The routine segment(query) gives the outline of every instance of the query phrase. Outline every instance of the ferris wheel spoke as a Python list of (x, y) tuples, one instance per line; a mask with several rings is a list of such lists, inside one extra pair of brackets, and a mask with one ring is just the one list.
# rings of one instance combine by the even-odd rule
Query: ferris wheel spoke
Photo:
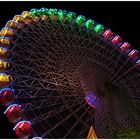
[[(37, 98), (37, 99), (48, 98), (56, 98), (60, 96), (58, 95), (50, 95), (42, 96), (38, 97), (39, 96), (33, 96), (27, 93), (25, 93), (25, 95), (20, 96), (22, 97), (17, 97), (14, 99), (20, 99), (18, 100), (24, 99), (28, 99), (35, 100)], [(74, 94), (76, 95), (64, 95), (67, 97), (77, 97), (75, 96), (80, 97), (84, 97), (84, 95), (78, 95)]]
[[(36, 89), (37, 88), (43, 87), (44, 89), (49, 88), (56, 87), (53, 89), (58, 89), (59, 86), (60, 88), (63, 87), (64, 88), (63, 91), (68, 90), (69, 86), (61, 82), (62, 81), (64, 80), (62, 79), (61, 78), (59, 84), (57, 81), (57, 84), (55, 79), (51, 79), (41, 80), (38, 78), (32, 78), (29, 76), (22, 76), (18, 75), (17, 77), (16, 75), (15, 81), (19, 80), (19, 82), (22, 78), (22, 80), (18, 85), (14, 84), (17, 86), (21, 84), (25, 84), (21, 86), (24, 87), (25, 86), (29, 87), (33, 85), (34, 83), (36, 85)], [(30, 85), (28, 82), (28, 81), (30, 81)], [(41, 87), (38, 86), (39, 84), (40, 86)], [(27, 82), (28, 84), (25, 83)]]
[[(47, 119), (49, 119), (51, 117), (56, 116), (56, 114), (64, 112), (68, 109), (66, 107), (65, 104), (63, 108), (62, 106), (62, 110), (61, 108), (59, 112), (58, 111), (54, 112), (53, 111), (52, 109), (52, 114), (49, 114), (52, 116), (48, 116)], [(76, 105), (72, 104), (71, 107), (73, 106), (74, 107)], [(45, 117), (42, 121), (46, 120), (46, 119)], [(38, 122), (35, 121), (35, 123), (39, 124), (38, 123)], [(51, 126), (48, 124), (47, 122), (47, 126)], [(43, 127), (43, 126), (41, 127), (45, 129), (47, 129)], [(38, 120), (41, 121), (41, 118)], [(59, 121), (59, 118), (58, 119)], [(62, 119), (63, 119), (63, 118), (62, 117)], [(42, 124), (42, 123), (41, 122), (41, 124)], [(66, 123), (66, 125), (67, 125), (67, 124)], [(64, 127), (65, 127), (65, 126), (64, 125)]]
[(122, 74), (116, 78), (113, 82), (117, 82), (118, 80), (124, 76), (125, 76), (136, 68), (136, 65), (132, 67)]
[[(55, 108), (54, 109), (49, 111), (49, 112), (42, 114), (41, 112), (41, 115), (34, 118), (33, 117), (32, 123), (35, 124), (36, 124), (47, 119), (48, 118), (55, 116), (56, 113), (58, 113), (58, 114), (66, 111), (67, 109), (67, 108), (64, 103), (62, 106)], [(77, 104), (72, 104), (71, 106), (72, 108), (78, 105), (79, 104), (81, 103), (75, 103)]]
[[(25, 70), (23, 69), (27, 70), (24, 72), (28, 71), (32, 72), (32, 71), (37, 73), (39, 75), (45, 75), (46, 73), (50, 74), (48, 73), (52, 73), (49, 69), (49, 68), (53, 68), (55, 67), (49, 64), (48, 65), (47, 71), (48, 70), (47, 72), (46, 69), (45, 69), (41, 67), (40, 68), (36, 65), (39, 65), (39, 63), (34, 61), (35, 60), (30, 60), (30, 64), (29, 65), (35, 64), (33, 65), (37, 68), (36, 69), (32, 69), (33, 66), (29, 67), (31, 66), (25, 66), (25, 63), (23, 66), (22, 61), (20, 62), (18, 61), (20, 64), (17, 65), (13, 63), (13, 65), (11, 62), (12, 67), (13, 66), (11, 70), (12, 71), (14, 71), (14, 69), (19, 70)], [(42, 70), (42, 74), (41, 72)]]
[[(63, 123), (73, 115), (74, 114), (69, 114), (68, 116), (64, 118), (58, 123), (54, 126), (53, 125), (53, 129), (52, 127), (48, 132), (44, 133), (41, 137), (46, 137), (44, 136), (48, 134), (47, 133), (51, 132), (51, 131), (61, 124)], [(79, 111), (79, 107), (76, 111), (75, 109), (76, 113), (78, 109)]]
[[(58, 97), (56, 98), (52, 100), (51, 101), (48, 97), (48, 101), (46, 103), (46, 99), (40, 99), (39, 101), (37, 100), (31, 101), (28, 103), (23, 103), (21, 104), (23, 107), (25, 111), (23, 112), (27, 111), (36, 110), (34, 109), (41, 108), (45, 108), (46, 106), (46, 108), (50, 106), (55, 106), (60, 105), (64, 103), (64, 101), (62, 101), (61, 97)], [(66, 100), (70, 100), (71, 101), (66, 101), (70, 103), (76, 104), (77, 99), (81, 99), (81, 97), (77, 97), (77, 98), (74, 96), (69, 97), (65, 96), (67, 97), (62, 97)]]
[[(72, 129), (77, 125), (79, 125), (77, 124), (81, 121), (80, 120), (82, 120), (82, 119), (86, 113), (87, 110), (88, 112), (90, 107), (86, 108), (85, 114), (84, 112), (79, 118), (79, 121), (78, 119), (76, 123), (72, 125), (72, 126), (69, 130), (64, 136), (65, 139), (71, 132), (71, 131), (75, 131)], [(87, 121), (91, 120), (91, 118), (90, 118), (86, 120), (84, 120)], [(85, 123), (85, 125), (82, 127), (86, 128), (86, 123), (86, 122)], [(77, 133), (76, 130), (75, 133)], [(81, 110), (80, 108), (79, 110)], [(77, 110), (77, 112), (78, 112), (78, 111)], [(76, 113), (76, 112), (75, 111), (75, 113)]]
[[(73, 110), (69, 107), (64, 99), (63, 100), (70, 111), (78, 120), (84, 125), (84, 122), (80, 119), (79, 119), (79, 118), (76, 114), (75, 114), (74, 110)], [(60, 95), (61, 95), (61, 94), (60, 93)]]

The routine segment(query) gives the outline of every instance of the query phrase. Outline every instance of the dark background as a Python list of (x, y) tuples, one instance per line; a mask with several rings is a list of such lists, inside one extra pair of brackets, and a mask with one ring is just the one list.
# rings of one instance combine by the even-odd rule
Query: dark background
[[(12, 20), (14, 16), (22, 13), (22, 11), (30, 11), (30, 9), (35, 8), (43, 8), (41, 7), (52, 8), (63, 9), (65, 10), (74, 12), (80, 15), (83, 15), (96, 21), (111, 29), (113, 32), (119, 35), (125, 40), (131, 43), (133, 47), (139, 50), (140, 44), (140, 19), (139, 21), (140, 15), (139, 17), (140, 9), (140, 2), (0, 2), (0, 29), (2, 29), (5, 25), (8, 20)], [(4, 112), (6, 108), (2, 107), (1, 103), (0, 106), (0, 138), (17, 138), (12, 130), (14, 126), (13, 124), (9, 122), (7, 118), (3, 113)]]

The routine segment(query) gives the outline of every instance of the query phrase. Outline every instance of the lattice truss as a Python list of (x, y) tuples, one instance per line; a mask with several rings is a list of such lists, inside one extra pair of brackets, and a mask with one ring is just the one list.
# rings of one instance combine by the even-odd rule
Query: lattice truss
[[(140, 81), (138, 69), (131, 63), (129, 58), (124, 55), (113, 48), (111, 43), (105, 40), (99, 35), (76, 26), (65, 23), (60, 23), (50, 20), (45, 21), (40, 21), (29, 25), (22, 31), (16, 35), (16, 40), (12, 44), (10, 49), (11, 55), (10, 61), (11, 63), (11, 74), (14, 79), (13, 84), (15, 91), (16, 102), (22, 106), (24, 114), (24, 117), (32, 123), (33, 133), (34, 136), (39, 136), (43, 138), (86, 138), (91, 125), (95, 126), (95, 130), (99, 138), (112, 138), (115, 134), (139, 124), (138, 114), (139, 84)], [(97, 95), (96, 108), (95, 110), (86, 103), (85, 98), (85, 91), (92, 90)], [(105, 81), (99, 76), (103, 74), (109, 80), (111, 84), (117, 86), (120, 90), (113, 89), (106, 93), (104, 85), (97, 81)]]

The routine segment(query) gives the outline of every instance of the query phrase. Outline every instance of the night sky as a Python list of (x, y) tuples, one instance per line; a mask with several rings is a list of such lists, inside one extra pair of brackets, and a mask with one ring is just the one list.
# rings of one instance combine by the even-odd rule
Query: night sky
[[(13, 19), (14, 15), (17, 15), (22, 13), (22, 11), (28, 11), (33, 8), (43, 8), (41, 7), (52, 8), (63, 9), (65, 10), (74, 12), (80, 15), (83, 15), (96, 21), (111, 29), (113, 32), (119, 35), (125, 40), (131, 43), (133, 47), (139, 50), (140, 46), (140, 22), (139, 18), (140, 8), (140, 2), (0, 2), (0, 28), (4, 27), (7, 21)], [(16, 137), (12, 130), (14, 126), (12, 123), (10, 123), (5, 115), (3, 115), (5, 108), (4, 109), (0, 103), (0, 138), (16, 138)]]

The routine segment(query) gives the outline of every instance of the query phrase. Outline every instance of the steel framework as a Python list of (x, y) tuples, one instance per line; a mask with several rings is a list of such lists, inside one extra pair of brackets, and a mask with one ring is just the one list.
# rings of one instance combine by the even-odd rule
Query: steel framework
[[(129, 58), (127, 53), (121, 52), (117, 49), (117, 46), (107, 39), (106, 40), (102, 34), (98, 34), (92, 30), (88, 30), (82, 26), (77, 26), (77, 24), (71, 24), (67, 22), (55, 20), (51, 18), (47, 18), (47, 20), (39, 20), (37, 15), (33, 17), (39, 21), (27, 25), (21, 30), (14, 35), (14, 41), (12, 41), (9, 49), (10, 55), (10, 74), (13, 78), (12, 86), (15, 92), (15, 102), (21, 105), (23, 110), (24, 118), (30, 121), (32, 125), (33, 132), (32, 136), (46, 138), (86, 138), (91, 125), (93, 125), (98, 138), (116, 138), (125, 130), (136, 127), (138, 130), (139, 118), (138, 112), (139, 92), (139, 84), (140, 80), (139, 67)], [(85, 94), (87, 91), (91, 91), (96, 95), (97, 99), (95, 103), (95, 109), (88, 105), (85, 99)]]

